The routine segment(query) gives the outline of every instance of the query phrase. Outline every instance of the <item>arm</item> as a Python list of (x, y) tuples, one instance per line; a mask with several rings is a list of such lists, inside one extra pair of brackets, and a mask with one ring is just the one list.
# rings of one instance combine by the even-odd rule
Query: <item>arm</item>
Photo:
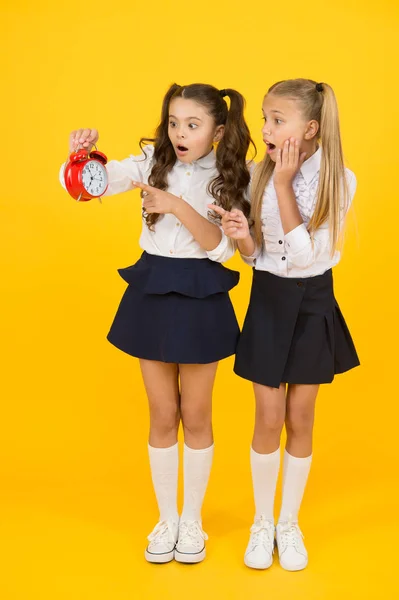
[[(304, 223), (301, 224), (289, 232), (285, 234), (285, 238), (288, 256), (291, 263), (299, 268), (306, 268), (318, 260), (320, 256), (330, 251), (330, 244), (329, 225), (326, 221), (320, 228), (316, 230), (311, 238)], [(346, 175), (348, 183), (349, 201), (350, 206), (357, 187), (355, 175), (346, 169)], [(340, 223), (340, 228), (342, 229), (346, 215), (342, 209)]]
[[(330, 246), (329, 226), (328, 222), (324, 223), (311, 237), (303, 221), (298, 208), (292, 185), (293, 179), (305, 159), (305, 153), (299, 156), (299, 142), (292, 138), (285, 142), (283, 151), (279, 151), (276, 163), (274, 182), (284, 234), (288, 256), (291, 263), (299, 268), (307, 268), (317, 261), (322, 254), (329, 252)], [(352, 173), (348, 181), (350, 202), (352, 200), (356, 187), (356, 179)], [(342, 226), (346, 214), (341, 214), (341, 226)]]
[(237, 241), (238, 248), (241, 255), (247, 258), (252, 258), (252, 259), (257, 257), (259, 253), (254, 240), (249, 232), (246, 237)]
[(134, 180), (133, 184), (143, 190), (143, 208), (147, 213), (172, 214), (190, 231), (194, 238), (207, 253), (210, 259), (219, 262), (226, 260), (234, 254), (235, 248), (234, 244), (229, 242), (220, 227), (199, 214), (194, 208), (182, 199), (168, 192), (161, 190)]
[(222, 232), (218, 226), (199, 214), (195, 209), (181, 198), (174, 197), (172, 212), (181, 223), (188, 229), (195, 239), (205, 251), (211, 251), (216, 249), (222, 240), (223, 235)]
[(234, 254), (236, 249), (235, 243), (225, 235), (221, 227), (211, 222), (206, 218), (202, 216), (190, 205), (182, 199), (176, 197), (175, 208), (173, 213), (176, 217), (190, 232), (194, 238), (207, 253), (208, 258), (216, 262), (224, 262), (231, 258)]
[(278, 201), (280, 216), (285, 236), (303, 223), (297, 204), (292, 184), (295, 176), (305, 159), (306, 153), (299, 156), (299, 141), (292, 138), (285, 142), (283, 150), (278, 152), (274, 174), (274, 185)]
[(145, 148), (145, 154), (136, 157), (132, 156), (121, 161), (113, 160), (107, 163), (106, 167), (108, 175), (108, 187), (105, 196), (113, 195), (135, 189), (134, 181), (141, 181), (146, 180), (145, 175), (147, 171), (154, 152), (153, 146), (149, 146)]
[(274, 185), (278, 201), (280, 216), (285, 236), (303, 223), (298, 207), (292, 184), (275, 184)]
[(254, 259), (260, 254), (260, 250), (257, 246), (249, 230), (248, 220), (240, 209), (234, 209), (230, 212), (229, 212), (218, 206), (213, 204), (209, 204), (208, 207), (209, 208), (221, 216), (221, 224), (225, 235), (236, 242), (241, 255), (245, 262), (252, 264)]

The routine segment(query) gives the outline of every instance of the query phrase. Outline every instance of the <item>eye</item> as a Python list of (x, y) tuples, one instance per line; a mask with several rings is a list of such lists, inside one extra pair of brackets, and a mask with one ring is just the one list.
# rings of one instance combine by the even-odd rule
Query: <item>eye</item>
[(265, 123), (266, 121), (267, 120), (265, 116), (262, 116), (262, 119)]
[(171, 121), (170, 120), (169, 125), (171, 128), (177, 127), (175, 126), (177, 125), (176, 122), (172, 121)]
[(194, 123), (190, 123), (189, 126), (190, 129), (195, 129), (199, 126), (198, 125)]
[(280, 119), (275, 119), (276, 124), (281, 124), (283, 121)]

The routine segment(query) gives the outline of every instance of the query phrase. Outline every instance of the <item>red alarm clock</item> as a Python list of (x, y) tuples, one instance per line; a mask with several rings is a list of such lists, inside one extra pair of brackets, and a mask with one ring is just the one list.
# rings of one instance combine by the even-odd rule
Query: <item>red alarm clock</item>
[(64, 177), (66, 188), (70, 195), (77, 201), (88, 201), (94, 198), (100, 198), (105, 192), (108, 186), (108, 177), (106, 168), (107, 158), (104, 154), (96, 149), (90, 152), (83, 148), (72, 153), (69, 158), (64, 171)]

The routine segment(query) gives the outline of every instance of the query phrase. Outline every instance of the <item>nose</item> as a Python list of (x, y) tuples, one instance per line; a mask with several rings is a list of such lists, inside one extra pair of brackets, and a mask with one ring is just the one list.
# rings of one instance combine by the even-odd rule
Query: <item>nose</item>
[(180, 139), (184, 139), (185, 137), (184, 131), (183, 130), (179, 128), (177, 132), (177, 137)]
[(266, 123), (265, 123), (262, 129), (262, 133), (267, 136), (269, 136), (271, 135), (270, 126)]

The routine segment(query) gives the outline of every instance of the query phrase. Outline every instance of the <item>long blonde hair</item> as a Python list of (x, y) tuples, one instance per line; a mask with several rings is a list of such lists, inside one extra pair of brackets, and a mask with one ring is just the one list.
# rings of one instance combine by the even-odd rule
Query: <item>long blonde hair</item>
[[(337, 102), (332, 88), (326, 83), (318, 84), (314, 80), (304, 79), (295, 79), (278, 82), (271, 87), (267, 93), (276, 96), (289, 97), (297, 101), (305, 119), (310, 120), (315, 120), (320, 124), (316, 139), (322, 145), (322, 155), (316, 204), (314, 212), (307, 226), (310, 236), (323, 224), (328, 220), (331, 243), (331, 255), (335, 250), (340, 234), (340, 227), (342, 215), (346, 213), (348, 205), (348, 189), (343, 158)], [(254, 230), (256, 243), (260, 248), (263, 243), (261, 215), (262, 204), (264, 191), (273, 173), (275, 164), (267, 153), (265, 157), (256, 167), (252, 185), (251, 216), (254, 222)]]

